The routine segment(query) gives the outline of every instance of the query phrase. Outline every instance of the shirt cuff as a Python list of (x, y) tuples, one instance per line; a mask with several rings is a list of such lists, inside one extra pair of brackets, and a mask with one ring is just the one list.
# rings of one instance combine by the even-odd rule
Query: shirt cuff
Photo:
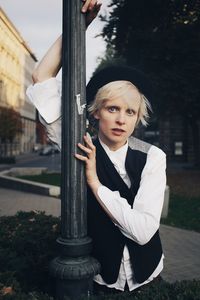
[(61, 86), (59, 81), (55, 78), (51, 78), (49, 79), (29, 86), (26, 92), (27, 95), (32, 104), (34, 105), (39, 112), (39, 113), (42, 117), (48, 124), (52, 123), (58, 119), (61, 115)]

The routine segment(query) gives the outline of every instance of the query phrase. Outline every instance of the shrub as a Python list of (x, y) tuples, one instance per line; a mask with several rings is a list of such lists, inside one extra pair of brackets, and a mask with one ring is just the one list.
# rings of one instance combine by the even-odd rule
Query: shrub
[[(51, 216), (47, 216), (43, 213), (33, 212), (19, 212), (17, 215), (9, 217), (0, 217), (0, 299), (5, 300), (53, 300), (55, 293), (54, 289), (56, 281), (49, 276), (48, 266), (50, 261), (57, 255), (56, 250), (56, 239), (59, 234), (60, 228), (60, 219)], [(126, 293), (115, 295), (110, 295), (92, 296), (90, 300), (151, 300), (200, 300), (200, 281), (192, 280), (194, 281), (183, 281), (172, 284), (162, 281), (155, 285), (150, 286), (146, 285), (140, 292), (134, 295), (126, 292)], [(87, 298), (82, 298), (86, 300)]]
[(20, 212), (15, 216), (7, 217), (1, 217), (0, 220), (0, 282), (5, 286), (12, 286), (17, 287), (20, 282), (20, 288), (24, 291), (40, 290), (44, 292), (51, 291), (52, 279), (50, 278), (48, 269), (49, 263), (56, 255), (56, 238), (59, 233), (59, 227), (60, 219), (51, 216), (47, 216), (43, 213), (32, 212), (28, 213)]

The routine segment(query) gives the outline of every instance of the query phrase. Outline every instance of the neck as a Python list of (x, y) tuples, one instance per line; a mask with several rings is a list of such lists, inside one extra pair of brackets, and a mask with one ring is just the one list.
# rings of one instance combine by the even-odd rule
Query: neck
[(114, 151), (116, 151), (122, 147), (127, 143), (127, 140), (122, 143), (117, 144), (109, 143), (108, 141), (101, 137), (100, 133), (98, 136), (98, 137), (101, 141), (102, 143), (106, 145), (109, 149), (109, 150)]

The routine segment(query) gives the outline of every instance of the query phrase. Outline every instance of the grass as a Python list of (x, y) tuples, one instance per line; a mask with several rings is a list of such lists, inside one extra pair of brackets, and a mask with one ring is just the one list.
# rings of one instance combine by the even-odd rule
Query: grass
[(40, 175), (32, 175), (20, 176), (16, 177), (19, 178), (29, 180), (31, 181), (43, 183), (58, 186), (60, 186), (61, 176), (61, 174), (59, 173), (43, 173)]
[(200, 197), (194, 197), (190, 198), (182, 196), (172, 194), (170, 197), (169, 210), (167, 219), (163, 219), (160, 221), (164, 224), (181, 228), (195, 231), (200, 232), (200, 217), (199, 219), (200, 211)]
[(167, 219), (162, 219), (161, 222), (168, 225), (195, 231), (200, 232), (200, 217), (199, 219), (200, 211), (200, 170), (184, 169), (177, 169), (169, 168), (167, 171), (167, 182), (170, 188), (170, 192), (169, 211)]

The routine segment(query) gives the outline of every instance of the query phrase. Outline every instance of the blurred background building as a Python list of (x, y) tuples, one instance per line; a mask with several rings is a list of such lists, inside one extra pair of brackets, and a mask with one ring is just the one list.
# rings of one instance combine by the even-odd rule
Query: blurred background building
[(28, 152), (32, 150), (36, 141), (36, 113), (35, 109), (27, 100), (25, 93), (26, 89), (31, 82), (31, 74), (37, 60), (35, 56), (11, 21), (9, 19), (3, 10), (0, 7), (0, 143), (0, 155), (5, 156), (16, 155), (22, 153)]

